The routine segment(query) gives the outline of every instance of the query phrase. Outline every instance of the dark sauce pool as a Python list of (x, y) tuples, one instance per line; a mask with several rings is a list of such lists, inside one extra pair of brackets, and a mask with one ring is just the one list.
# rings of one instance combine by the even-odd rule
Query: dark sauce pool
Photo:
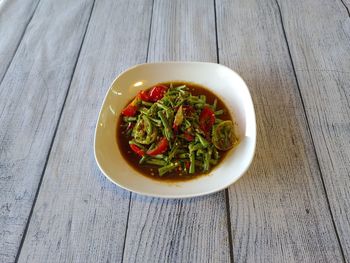
[[(129, 142), (132, 138), (131, 136), (127, 136), (124, 131), (123, 126), (123, 117), (121, 114), (118, 119), (117, 127), (116, 132), (117, 143), (119, 147), (121, 153), (123, 157), (126, 161), (133, 169), (137, 171), (143, 175), (155, 180), (162, 181), (173, 182), (190, 180), (202, 175), (208, 174), (213, 168), (217, 167), (221, 163), (228, 151), (219, 151), (220, 157), (218, 164), (212, 166), (210, 170), (205, 173), (197, 170), (194, 174), (181, 174), (176, 169), (161, 176), (158, 175), (158, 170), (159, 166), (155, 165), (145, 164), (139, 164), (140, 157), (130, 149)], [(157, 84), (164, 85), (168, 87), (171, 83), (175, 86), (186, 85), (189, 89), (192, 95), (205, 95), (208, 104), (213, 104), (215, 99), (217, 99), (217, 109), (223, 109), (225, 113), (218, 117), (223, 120), (231, 120), (234, 122), (230, 114), (228, 109), (221, 99), (212, 92), (204, 87), (197, 84), (187, 82), (179, 81), (173, 81), (171, 82), (166, 82)], [(126, 106), (130, 103), (132, 99), (125, 105)]]

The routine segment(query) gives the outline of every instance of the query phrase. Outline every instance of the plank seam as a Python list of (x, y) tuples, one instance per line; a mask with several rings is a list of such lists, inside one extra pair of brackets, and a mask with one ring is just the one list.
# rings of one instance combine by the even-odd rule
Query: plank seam
[[(231, 220), (230, 203), (228, 189), (224, 189), (226, 209), (227, 220), (228, 238), (229, 243), (230, 263), (234, 263), (233, 246), (232, 229)], [(216, 0), (213, 0), (214, 8), (214, 16), (215, 30), (216, 50), (216, 58), (218, 64), (220, 62), (219, 51), (218, 31), (217, 20), (217, 9)]]
[(70, 79), (68, 88), (66, 92), (62, 106), (59, 115), (57, 122), (52, 139), (50, 144), (49, 149), (44, 165), (43, 169), (38, 186), (29, 215), (27, 221), (23, 234), (17, 254), (14, 262), (18, 262), (19, 257), (26, 237), (31, 220), (36, 202), (38, 197), (47, 166), (52, 150), (53, 144), (55, 140), (56, 136), (60, 123), (63, 111), (68, 97), (73, 78), (79, 59), (83, 44), (85, 40), (86, 35), (94, 7), (95, 3), (95, 0), (93, 0), (93, 2), (87, 23), (86, 28), (83, 35), (82, 41), (80, 45), (75, 63), (73, 69)]
[(124, 258), (126, 242), (126, 240), (128, 229), (129, 221), (131, 206), (131, 202), (132, 192), (129, 192), (129, 200), (127, 216), (126, 227), (125, 226), (124, 240), (123, 244), (122, 253), (121, 262), (123, 262)]
[(343, 0), (340, 0), (342, 4), (345, 8), (347, 12), (349, 17), (350, 17), (350, 11), (348, 7), (344, 2)]
[(38, 0), (38, 2), (35, 7), (33, 12), (29, 19), (27, 24), (24, 29), (22, 34), (21, 35), (14, 52), (10, 61), (7, 66), (3, 75), (3, 76), (0, 81), (0, 86), (7, 73), (7, 72), (10, 66), (11, 65), (14, 58), (23, 39), (29, 25), (32, 20), (40, 2), (40, 0)]
[(346, 262), (345, 256), (342, 245), (340, 240), (338, 231), (335, 224), (334, 217), (330, 204), (329, 199), (327, 192), (325, 183), (323, 178), (320, 164), (315, 145), (315, 141), (312, 134), (309, 121), (308, 116), (306, 113), (306, 108), (302, 95), (298, 78), (296, 72), (294, 63), (292, 57), (288, 40), (284, 25), (283, 20), (281, 9), (278, 0), (275, 0), (277, 7), (279, 15), (282, 30), (283, 34), (285, 40), (288, 53), (290, 59), (294, 77), (295, 77), (297, 87), (303, 110), (307, 126), (308, 133), (309, 133), (312, 144), (312, 147), (315, 154), (317, 166), (319, 171), (320, 177), (325, 195), (326, 199), (327, 206), (331, 216), (333, 227), (335, 231), (336, 236), (340, 250), (343, 261), (344, 262)]
[[(128, 231), (128, 227), (130, 215), (131, 205), (131, 201), (133, 194), (134, 193), (130, 192), (129, 199), (129, 203), (127, 216), (127, 220), (125, 229), (124, 240), (123, 245), (121, 262), (125, 261), (124, 260), (125, 251), (127, 235)], [(147, 50), (145, 62), (147, 63), (149, 58), (150, 41), (151, 37), (152, 27), (153, 16), (154, 6), (154, 0), (152, 0), (152, 7), (150, 17), (149, 35), (148, 37)]]
[(150, 21), (149, 34), (147, 46), (146, 60), (146, 64), (148, 62), (150, 50), (150, 43), (152, 28), (153, 17), (154, 5), (154, 0), (152, 1), (152, 5), (151, 14)]
[(225, 189), (225, 198), (226, 204), (227, 218), (228, 236), (230, 248), (230, 262), (233, 263), (234, 263), (233, 247), (232, 232), (231, 215), (230, 211), (230, 207), (229, 202), (230, 204), (228, 189)]
[(215, 31), (216, 47), (216, 59), (218, 64), (220, 60), (219, 59), (219, 49), (218, 38), (217, 21), (217, 11), (216, 0), (214, 0), (214, 13)]

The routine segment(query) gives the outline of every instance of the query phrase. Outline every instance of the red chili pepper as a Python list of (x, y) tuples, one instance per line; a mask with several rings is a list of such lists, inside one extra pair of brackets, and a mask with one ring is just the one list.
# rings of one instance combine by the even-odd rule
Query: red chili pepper
[(202, 111), (200, 115), (199, 120), (200, 127), (206, 134), (209, 133), (211, 129), (215, 122), (215, 115), (214, 111), (210, 108), (206, 106), (205, 106)]
[(122, 115), (130, 117), (135, 116), (136, 114), (141, 101), (139, 94), (137, 94), (135, 98), (122, 110)]
[(194, 136), (193, 136), (190, 134), (186, 132), (185, 131), (184, 136), (187, 141), (193, 141), (194, 140)]
[(153, 102), (155, 102), (159, 100), (163, 97), (166, 92), (168, 88), (166, 86), (162, 85), (159, 85), (155, 86), (150, 90), (148, 94), (149, 96), (149, 100)]
[(143, 150), (137, 146), (133, 144), (130, 144), (130, 148), (137, 154), (140, 156), (144, 156), (145, 154), (144, 150)]
[(122, 115), (130, 117), (135, 116), (138, 109), (138, 107), (134, 105), (130, 104), (127, 107), (122, 110)]
[(138, 97), (142, 100), (148, 102), (150, 99), (148, 92), (144, 90), (140, 91), (139, 92), (137, 95), (137, 97)]
[(167, 151), (168, 147), (168, 142), (166, 138), (164, 136), (158, 143), (154, 149), (147, 151), (147, 154), (152, 156), (156, 155), (161, 154)]

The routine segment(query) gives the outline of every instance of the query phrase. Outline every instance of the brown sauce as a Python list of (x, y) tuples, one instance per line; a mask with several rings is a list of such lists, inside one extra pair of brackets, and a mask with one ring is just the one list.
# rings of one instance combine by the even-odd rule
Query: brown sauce
[[(145, 164), (139, 164), (140, 157), (130, 149), (129, 142), (132, 138), (131, 136), (127, 136), (124, 132), (123, 128), (123, 117), (121, 114), (118, 119), (117, 127), (116, 132), (117, 143), (119, 147), (121, 153), (123, 157), (130, 166), (135, 170), (141, 174), (150, 178), (161, 181), (173, 182), (190, 180), (202, 175), (208, 174), (213, 168), (217, 167), (221, 163), (228, 151), (219, 151), (220, 157), (218, 164), (210, 167), (210, 170), (205, 173), (197, 169), (196, 173), (192, 174), (187, 174), (185, 173), (181, 174), (176, 169), (161, 176), (158, 175), (158, 170), (159, 166), (155, 165)], [(208, 104), (213, 104), (215, 99), (217, 99), (217, 109), (223, 109), (225, 113), (218, 117), (223, 120), (233, 120), (228, 109), (221, 99), (212, 92), (204, 87), (197, 84), (187, 82), (179, 81), (172, 81), (172, 82), (158, 83), (169, 87), (170, 83), (171, 83), (175, 86), (179, 86), (184, 84), (188, 87), (190, 92), (194, 95), (205, 95)], [(132, 100), (125, 105), (126, 107)]]

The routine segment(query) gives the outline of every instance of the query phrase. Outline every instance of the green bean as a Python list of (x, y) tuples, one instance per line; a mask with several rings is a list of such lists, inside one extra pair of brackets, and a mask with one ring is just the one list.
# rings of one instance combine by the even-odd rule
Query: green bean
[(205, 151), (203, 149), (199, 149), (196, 151), (196, 155), (197, 157), (201, 155), (204, 155)]
[(142, 108), (139, 109), (139, 110), (142, 114), (147, 115), (148, 113), (148, 109), (144, 107)]
[(157, 110), (158, 107), (156, 103), (155, 103), (149, 108), (148, 112), (148, 116), (154, 116), (156, 114)]
[(162, 123), (161, 120), (155, 118), (149, 117), (148, 117), (151, 121), (152, 123), (159, 127), (160, 127)]
[(179, 163), (177, 162), (175, 163), (171, 163), (158, 169), (159, 175), (161, 176), (168, 172), (169, 172), (174, 169), (178, 167), (179, 165)]
[(137, 117), (123, 117), (123, 120), (126, 122), (133, 122), (137, 120)]
[(139, 160), (139, 164), (141, 164), (145, 163), (148, 158), (148, 156), (144, 155), (146, 156), (141, 156), (143, 157)]
[(222, 115), (224, 112), (224, 110), (220, 109), (222, 110), (215, 111), (215, 116)]
[(129, 144), (133, 144), (137, 146), (143, 150), (147, 150), (146, 149), (144, 146), (144, 145), (141, 144), (136, 142), (135, 140), (131, 140), (130, 142), (129, 140)]
[(190, 153), (196, 151), (202, 147), (203, 146), (199, 143), (196, 144), (193, 143), (189, 144), (189, 147), (188, 145)]
[(171, 128), (166, 118), (165, 117), (163, 112), (159, 110), (158, 115), (162, 122), (164, 129), (164, 134), (168, 141), (170, 141), (173, 137), (173, 133)]
[(157, 104), (157, 106), (166, 111), (172, 111), (171, 108), (170, 108), (163, 104), (159, 102), (155, 103)]
[(210, 145), (209, 144), (208, 141), (203, 138), (199, 133), (196, 133), (196, 137), (197, 137), (199, 141), (205, 149), (206, 148)]
[(212, 104), (212, 108), (215, 112), (217, 105), (217, 99), (215, 99), (213, 105)]
[(182, 85), (180, 86), (179, 86), (175, 88), (177, 92), (178, 91), (181, 91), (188, 88), (187, 87), (186, 85)]
[(190, 164), (189, 173), (191, 174), (195, 173), (195, 156), (194, 152), (190, 152)]
[(166, 165), (166, 162), (163, 160), (158, 159), (154, 158), (153, 158), (146, 160), (146, 163), (149, 164), (153, 164), (155, 165), (162, 166)]
[(207, 151), (204, 155), (203, 169), (204, 171), (208, 171), (209, 170), (210, 162), (209, 164), (210, 158), (209, 154)]
[(167, 157), (166, 156), (162, 154), (157, 154), (159, 155), (152, 156), (153, 158), (165, 160)]
[(141, 101), (142, 105), (150, 107), (154, 104), (153, 103), (144, 101), (142, 99), (142, 103)]
[(201, 109), (206, 105), (203, 103), (198, 103), (194, 105), (196, 106), (195, 107), (199, 109)]
[(192, 125), (190, 121), (186, 119), (184, 120), (185, 126), (186, 129), (191, 127)]
[[(173, 107), (174, 107), (174, 102), (169, 98), (171, 97), (164, 97), (162, 100), (162, 102), (168, 104), (168, 106)], [(166, 107), (168, 107), (164, 105), (164, 104), (160, 104), (162, 105)]]
[(168, 157), (170, 161), (173, 159), (176, 154), (179, 147), (176, 143), (175, 145), (171, 150), (169, 153)]

